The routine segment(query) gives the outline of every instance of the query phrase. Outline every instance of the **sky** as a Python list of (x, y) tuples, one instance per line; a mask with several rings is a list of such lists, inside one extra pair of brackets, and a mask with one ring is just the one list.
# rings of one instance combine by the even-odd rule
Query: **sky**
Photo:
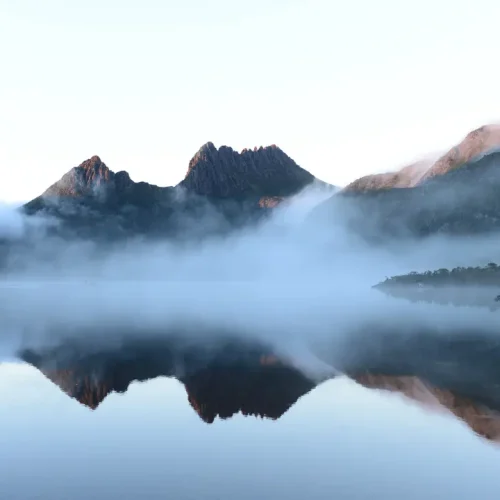
[(499, 3), (493, 0), (422, 0), (410, 3), (399, 0), (349, 0), (254, 0), (250, 3), (236, 0), (140, 0), (89, 0), (80, 3), (63, 0), (0, 0), (0, 195), (2, 202), (26, 201), (38, 195), (72, 167), (97, 154), (113, 170), (127, 170), (133, 179), (161, 185), (174, 185), (184, 177), (190, 158), (208, 141), (238, 149), (276, 143), (300, 165), (325, 181), (341, 186), (367, 173), (393, 170), (423, 156), (445, 151), (474, 128), (500, 120), (500, 73), (497, 69)]

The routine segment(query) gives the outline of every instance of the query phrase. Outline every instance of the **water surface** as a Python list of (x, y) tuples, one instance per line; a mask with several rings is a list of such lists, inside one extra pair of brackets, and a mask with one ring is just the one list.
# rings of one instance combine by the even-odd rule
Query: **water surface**
[(0, 367), (0, 398), (2, 402), (0, 445), (0, 490), (3, 498), (14, 500), (47, 499), (180, 499), (323, 499), (339, 498), (353, 499), (496, 498), (500, 482), (498, 471), (500, 451), (494, 444), (474, 434), (466, 424), (448, 414), (431, 413), (400, 396), (364, 388), (345, 378), (326, 381), (301, 397), (277, 421), (238, 414), (228, 419), (216, 418), (211, 425), (202, 420), (188, 401), (185, 387), (177, 380), (162, 376), (146, 382), (133, 382), (124, 394), (110, 393), (94, 411), (66, 394), (31, 365), (5, 362)]

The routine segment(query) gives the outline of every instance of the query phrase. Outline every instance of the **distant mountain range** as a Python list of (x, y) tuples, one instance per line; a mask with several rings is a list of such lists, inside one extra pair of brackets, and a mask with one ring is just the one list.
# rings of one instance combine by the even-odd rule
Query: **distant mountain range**
[(500, 188), (500, 126), (483, 126), (469, 134), (466, 138), (434, 163), (420, 162), (404, 168), (398, 172), (362, 177), (319, 206), (310, 217), (320, 219), (325, 223), (342, 223), (351, 231), (373, 242), (383, 243), (393, 238), (425, 237), (440, 234), (459, 236), (486, 233), (500, 230), (500, 199), (498, 195)]
[(397, 171), (370, 175), (359, 178), (343, 189), (347, 192), (361, 192), (381, 190), (395, 188), (407, 188), (417, 186), (434, 177), (444, 175), (466, 164), (472, 160), (500, 146), (500, 125), (485, 125), (471, 132), (458, 144), (437, 159), (426, 159), (415, 162)]
[(276, 145), (238, 152), (227, 146), (217, 148), (210, 142), (202, 146), (189, 163), (185, 177), (177, 186), (163, 187), (132, 180), (126, 171), (111, 171), (98, 156), (94, 156), (68, 172), (41, 195), (21, 208), (27, 215), (44, 214), (55, 217), (59, 222), (53, 231), (80, 238), (100, 238), (108, 240), (136, 235), (147, 235), (153, 237), (202, 237), (208, 234), (224, 234), (234, 229), (257, 223), (270, 214), (274, 208), (307, 187), (315, 185), (331, 190), (332, 196), (313, 210), (307, 220), (322, 223), (325, 231), (335, 223), (373, 243), (386, 243), (393, 238), (424, 237), (438, 234), (455, 235), (472, 235), (500, 230), (500, 199), (497, 195), (500, 189), (500, 125), (487, 125), (471, 132), (458, 144), (436, 161), (427, 160), (414, 163), (396, 172), (361, 177), (341, 191), (319, 180), (298, 165)]
[(126, 171), (113, 172), (98, 156), (94, 156), (68, 172), (41, 195), (25, 205), (22, 209), (29, 215), (42, 213), (55, 216), (64, 223), (64, 231), (70, 235), (112, 238), (133, 234), (143, 234), (165, 236), (188, 232), (187, 228), (210, 232), (217, 230), (222, 232), (260, 219), (273, 207), (315, 182), (327, 186), (297, 164), (277, 146), (262, 147), (238, 152), (224, 145), (218, 149), (211, 143), (206, 143), (195, 155), (189, 163), (186, 176), (177, 186), (161, 187), (144, 182), (134, 182)]

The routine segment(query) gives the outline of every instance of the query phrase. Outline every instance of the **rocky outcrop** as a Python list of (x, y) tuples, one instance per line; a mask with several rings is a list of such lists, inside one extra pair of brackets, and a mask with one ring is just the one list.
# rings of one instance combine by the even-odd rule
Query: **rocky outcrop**
[(314, 181), (314, 176), (299, 166), (279, 148), (275, 145), (252, 149), (245, 149), (240, 153), (229, 147), (223, 146), (218, 149), (210, 142), (203, 146), (190, 161), (186, 177), (180, 184), (189, 191), (202, 195), (226, 198), (245, 197), (286, 197), (296, 193)]

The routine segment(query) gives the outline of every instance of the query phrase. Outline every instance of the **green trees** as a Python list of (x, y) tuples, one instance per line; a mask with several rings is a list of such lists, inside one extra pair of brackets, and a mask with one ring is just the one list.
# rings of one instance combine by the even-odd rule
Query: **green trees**
[(490, 262), (484, 267), (457, 267), (450, 270), (443, 268), (432, 271), (427, 271), (420, 273), (413, 271), (405, 275), (401, 275), (388, 278), (380, 285), (411, 285), (422, 284), (432, 286), (450, 286), (463, 285), (486, 286), (500, 286), (500, 267), (496, 263)]

